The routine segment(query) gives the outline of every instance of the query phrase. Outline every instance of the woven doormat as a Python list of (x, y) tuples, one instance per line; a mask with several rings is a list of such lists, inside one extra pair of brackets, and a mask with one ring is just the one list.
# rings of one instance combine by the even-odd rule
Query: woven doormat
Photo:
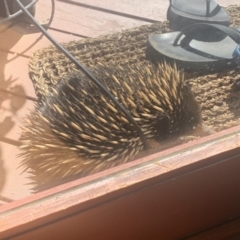
[[(96, 66), (98, 62), (106, 65), (127, 64), (133, 64), (139, 62), (147, 61), (145, 55), (147, 36), (152, 33), (162, 33), (169, 32), (170, 30), (167, 22), (159, 22), (149, 25), (147, 25), (132, 29), (123, 31), (115, 34), (103, 36), (96, 38), (90, 38), (79, 41), (73, 41), (62, 45), (77, 59), (77, 60), (87, 67)], [(186, 78), (189, 79), (190, 84), (202, 108), (202, 114), (203, 122), (212, 129), (216, 131), (222, 130), (240, 123), (240, 92), (234, 88), (236, 81), (240, 79), (240, 71), (234, 70), (233, 71), (223, 72), (215, 74), (201, 76), (197, 73), (186, 74)], [(74, 70), (75, 66), (73, 63), (54, 47), (50, 47), (36, 51), (30, 60), (29, 67), (29, 74), (34, 86), (37, 96), (43, 100), (51, 90), (65, 74)], [(233, 5), (226, 8), (232, 21), (231, 26), (240, 26), (240, 6)]]

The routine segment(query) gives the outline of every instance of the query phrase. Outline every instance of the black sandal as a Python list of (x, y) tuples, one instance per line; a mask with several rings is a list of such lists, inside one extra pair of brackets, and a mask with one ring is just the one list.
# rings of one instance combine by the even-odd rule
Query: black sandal
[[(228, 69), (232, 69), (240, 67), (239, 60), (240, 57), (233, 56), (240, 43), (240, 30), (237, 28), (232, 28), (215, 24), (203, 24), (196, 24), (186, 27), (182, 31), (160, 34), (151, 34), (148, 39), (146, 55), (150, 59), (156, 61), (160, 61), (164, 60), (176, 62), (179, 67), (186, 70), (208, 72), (216, 72)], [(210, 38), (212, 34), (215, 37), (215, 31), (220, 31), (227, 35), (225, 38), (215, 42), (207, 41), (199, 41), (195, 39), (196, 34), (208, 34)]]
[(180, 30), (185, 27), (192, 24), (201, 23), (218, 24), (228, 26), (230, 25), (230, 20), (228, 15), (226, 11), (213, 0), (170, 0), (170, 4), (167, 13), (167, 18), (169, 22), (170, 28), (176, 31)]

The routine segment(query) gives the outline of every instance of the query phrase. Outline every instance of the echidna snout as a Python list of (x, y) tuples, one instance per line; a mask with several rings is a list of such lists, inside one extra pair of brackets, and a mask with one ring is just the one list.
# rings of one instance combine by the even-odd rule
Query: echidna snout
[[(123, 114), (108, 97), (103, 94), (87, 77), (80, 72), (74, 72), (66, 76), (52, 91), (42, 103), (38, 103), (35, 108), (26, 119), (22, 135), (21, 154), (23, 158), (22, 165), (31, 175), (32, 179), (39, 185), (45, 184), (73, 176), (83, 176), (123, 163), (132, 159), (143, 150), (143, 144), (136, 130)], [(182, 74), (178, 72), (176, 66), (170, 66), (165, 63), (157, 66), (150, 63), (129, 66), (110, 68), (100, 66), (91, 70), (121, 104), (129, 111), (142, 130), (148, 142), (155, 141), (160, 141), (171, 136), (193, 128), (200, 123), (200, 108), (190, 89), (186, 84)]]

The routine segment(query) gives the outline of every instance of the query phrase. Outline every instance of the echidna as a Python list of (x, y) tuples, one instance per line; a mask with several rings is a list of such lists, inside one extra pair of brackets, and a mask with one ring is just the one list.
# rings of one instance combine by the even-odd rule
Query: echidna
[[(125, 162), (134, 158), (143, 148), (143, 144), (135, 128), (109, 98), (102, 93), (85, 75), (77, 71), (68, 75), (55, 87), (50, 95), (41, 103), (37, 103), (35, 109), (26, 118), (21, 139), (22, 143), (21, 149), (23, 158), (22, 166), (31, 173), (32, 178), (39, 185), (49, 183), (73, 176), (84, 176)], [(193, 128), (201, 122), (200, 108), (190, 89), (184, 80), (183, 74), (179, 72), (176, 66), (171, 66), (164, 63), (156, 66), (150, 63), (137, 65), (111, 68), (99, 66), (91, 71), (114, 96), (131, 114), (142, 130), (149, 144), (153, 142), (160, 141)]]

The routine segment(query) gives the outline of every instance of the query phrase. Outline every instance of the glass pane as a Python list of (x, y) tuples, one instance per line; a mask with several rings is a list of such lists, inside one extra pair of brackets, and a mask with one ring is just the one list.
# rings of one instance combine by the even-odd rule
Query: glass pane
[[(48, 0), (39, 0), (30, 11), (37, 21), (48, 29), (48, 33), (59, 42), (104, 85), (113, 98), (105, 93), (80, 71), (76, 72), (76, 66), (65, 56), (51, 44), (26, 16), (14, 17), (19, 10), (17, 2), (6, 0), (12, 19), (7, 19), (4, 1), (0, 1), (0, 20), (6, 20), (0, 24), (0, 199), (1, 205), (29, 196), (37, 192), (135, 160), (141, 157), (198, 139), (239, 125), (240, 113), (240, 8), (238, 0), (210, 0), (197, 0), (187, 1), (183, 0), (117, 1), (56, 1), (54, 19), (51, 22), (52, 2)], [(27, 6), (32, 0), (21, 0)], [(47, 25), (50, 20), (51, 26)]]

